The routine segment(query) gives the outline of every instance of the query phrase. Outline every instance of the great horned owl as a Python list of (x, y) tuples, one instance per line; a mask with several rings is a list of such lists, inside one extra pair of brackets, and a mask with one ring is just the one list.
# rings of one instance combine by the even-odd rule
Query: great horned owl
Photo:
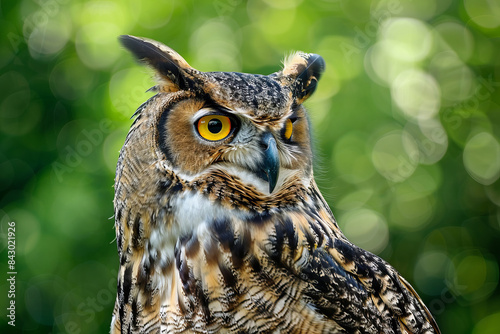
[(120, 262), (117, 297), (111, 327), (113, 333), (440, 333), (436, 323), (412, 287), (384, 260), (350, 243), (341, 232), (313, 177), (310, 126), (303, 103), (314, 91), (324, 68), (324, 60), (318, 55), (298, 52), (289, 58), (281, 71), (266, 76), (231, 72), (202, 72), (193, 68), (175, 51), (155, 41), (123, 35), (120, 40), (135, 56), (155, 70), (158, 84), (152, 89), (158, 93), (140, 106), (120, 153), (115, 180), (115, 224)]

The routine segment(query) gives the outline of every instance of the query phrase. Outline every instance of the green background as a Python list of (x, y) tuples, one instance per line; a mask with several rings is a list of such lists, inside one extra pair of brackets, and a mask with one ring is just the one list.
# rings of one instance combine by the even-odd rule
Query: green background
[[(206, 71), (239, 71), (268, 74), (279, 70), (284, 56), (295, 50), (318, 53), (324, 57), (327, 67), (316, 92), (306, 103), (312, 118), (316, 152), (316, 178), (348, 239), (388, 260), (411, 282), (431, 310), (444, 333), (497, 333), (500, 325), (499, 267), (500, 203), (500, 42), (500, 2), (481, 0), (357, 1), (339, 0), (306, 0), (122, 1), (21, 0), (1, 2), (0, 87), (0, 215), (1, 231), (0, 331), (35, 333), (107, 333), (114, 301), (118, 261), (113, 225), (113, 181), (116, 162), (135, 109), (152, 94), (144, 92), (154, 84), (149, 70), (136, 64), (117, 41), (117, 35), (130, 34), (156, 39), (175, 49), (195, 68)], [(16, 328), (7, 325), (7, 222), (16, 222)]]

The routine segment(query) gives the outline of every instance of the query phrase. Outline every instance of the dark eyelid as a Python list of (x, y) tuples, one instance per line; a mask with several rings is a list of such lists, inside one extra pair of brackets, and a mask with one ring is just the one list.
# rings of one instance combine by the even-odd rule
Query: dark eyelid
[(232, 110), (228, 108), (221, 105), (217, 104), (213, 102), (206, 102), (201, 109), (212, 109), (217, 112), (218, 111), (220, 111), (222, 113), (232, 114)]
[(293, 123), (298, 119), (300, 118), (298, 114), (298, 110), (296, 109), (294, 110), (293, 110), (292, 114), (288, 117), (292, 122)]
[(204, 116), (216, 115), (220, 115), (225, 116), (231, 118), (235, 118), (235, 115), (222, 109), (218, 108), (212, 108), (213, 110), (212, 112), (208, 113), (205, 115)]
[[(222, 106), (214, 103), (208, 102), (209, 103), (205, 103), (201, 109), (210, 109), (210, 112), (202, 116), (202, 117), (206, 116), (215, 115), (220, 115), (228, 117), (232, 120), (239, 124), (239, 121), (237, 116), (233, 113), (231, 109)], [(195, 122), (196, 123), (197, 123), (199, 119)]]

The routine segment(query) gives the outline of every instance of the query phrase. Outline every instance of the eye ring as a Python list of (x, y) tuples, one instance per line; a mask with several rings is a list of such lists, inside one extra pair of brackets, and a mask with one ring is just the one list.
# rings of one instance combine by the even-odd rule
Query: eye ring
[(233, 126), (230, 117), (218, 114), (213, 114), (201, 117), (197, 122), (196, 128), (201, 137), (209, 141), (219, 141), (224, 139), (228, 137), (232, 131)]
[(285, 125), (283, 129), (283, 136), (285, 139), (286, 140), (290, 140), (291, 137), (293, 132), (293, 122), (291, 119), (287, 119), (285, 122)]

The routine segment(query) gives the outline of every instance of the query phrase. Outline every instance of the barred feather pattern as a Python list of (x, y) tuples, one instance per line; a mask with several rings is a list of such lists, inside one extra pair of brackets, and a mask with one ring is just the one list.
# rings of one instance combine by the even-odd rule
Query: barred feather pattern
[[(314, 91), (324, 68), (324, 60), (318, 55), (298, 52), (287, 60), (282, 70), (267, 76), (241, 73), (203, 72), (194, 69), (173, 50), (157, 42), (131, 36), (122, 36), (121, 41), (138, 59), (153, 68), (159, 81), (154, 90), (158, 93), (139, 108), (120, 153), (115, 178), (115, 225), (120, 265), (117, 286), (117, 294), (110, 333), (440, 333), (436, 323), (414, 289), (384, 260), (350, 243), (341, 232), (330, 209), (318, 189), (313, 177), (309, 122), (303, 103)], [(227, 120), (228, 130), (223, 138), (205, 138), (197, 127), (206, 116)], [(222, 121), (211, 130), (216, 134)]]
[[(118, 284), (118, 293), (112, 328), (114, 333), (380, 333), (433, 333), (437, 330), (429, 313), (417, 295), (392, 267), (380, 258), (351, 244), (340, 231), (328, 207), (314, 183), (305, 189), (299, 178), (289, 180), (272, 198), (267, 198), (251, 187), (216, 169), (188, 183), (180, 179), (160, 161), (146, 170), (132, 169), (138, 174), (134, 181), (141, 184), (140, 174), (147, 173), (157, 175), (147, 179), (151, 184), (136, 186), (129, 180), (121, 180), (116, 203), (117, 231), (121, 262)], [(177, 239), (172, 255), (152, 240), (153, 229), (166, 229), (189, 222), (175, 221), (176, 207), (189, 207), (191, 201), (201, 213), (200, 203), (219, 207), (228, 213), (219, 217), (207, 217), (197, 228), (182, 235)], [(151, 192), (132, 197), (140, 189)], [(187, 202), (180, 203), (179, 198)]]

